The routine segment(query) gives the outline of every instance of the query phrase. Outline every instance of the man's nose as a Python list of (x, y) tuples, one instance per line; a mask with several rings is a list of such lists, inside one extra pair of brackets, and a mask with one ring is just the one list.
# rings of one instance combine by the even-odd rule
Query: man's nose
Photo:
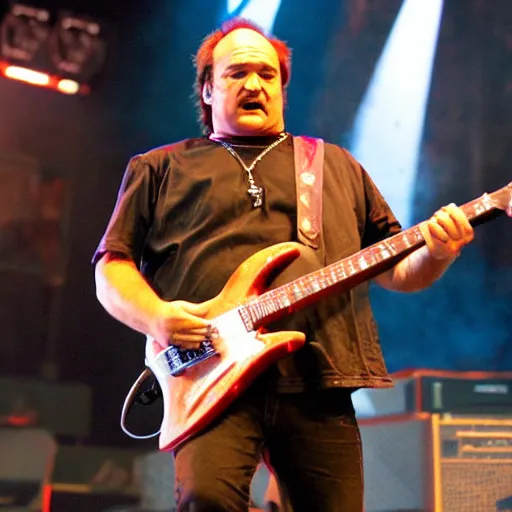
[(244, 85), (245, 89), (249, 91), (259, 91), (261, 88), (261, 83), (259, 77), (257, 73), (251, 73), (248, 77)]

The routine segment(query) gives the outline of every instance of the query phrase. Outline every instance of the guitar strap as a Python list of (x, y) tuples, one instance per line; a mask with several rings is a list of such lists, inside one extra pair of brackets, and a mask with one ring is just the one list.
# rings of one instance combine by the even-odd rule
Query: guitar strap
[(293, 139), (297, 204), (297, 222), (298, 238), (300, 242), (316, 250), (323, 249), (322, 222), (322, 200), (324, 153), (324, 143), (322, 139), (304, 136), (295, 136)]

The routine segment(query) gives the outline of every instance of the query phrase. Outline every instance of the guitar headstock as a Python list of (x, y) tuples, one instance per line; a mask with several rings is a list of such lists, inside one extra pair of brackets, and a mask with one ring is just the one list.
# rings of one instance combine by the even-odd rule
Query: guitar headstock
[(490, 194), (489, 195), (491, 201), (494, 208), (499, 209), (505, 211), (508, 216), (512, 218), (512, 182), (504, 187)]

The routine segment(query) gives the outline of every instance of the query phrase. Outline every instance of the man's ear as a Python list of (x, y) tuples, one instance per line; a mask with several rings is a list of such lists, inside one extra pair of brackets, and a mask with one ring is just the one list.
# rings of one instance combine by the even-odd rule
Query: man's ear
[(210, 83), (209, 82), (205, 82), (203, 86), (202, 93), (202, 97), (205, 104), (210, 105), (211, 105), (212, 101), (212, 88)]

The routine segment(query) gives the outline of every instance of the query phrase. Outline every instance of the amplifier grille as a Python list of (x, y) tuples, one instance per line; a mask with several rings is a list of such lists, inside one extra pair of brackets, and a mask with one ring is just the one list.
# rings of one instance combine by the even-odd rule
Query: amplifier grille
[(496, 510), (497, 501), (512, 495), (512, 423), (510, 419), (488, 418), (446, 418), (439, 421), (439, 431), (441, 451), (439, 459), (440, 464), (441, 500), (444, 512), (488, 512)]
[(441, 462), (443, 512), (491, 512), (495, 510), (497, 501), (506, 497), (512, 495), (512, 461), (508, 462), (487, 460), (463, 461), (459, 460), (455, 461), (446, 460)]

